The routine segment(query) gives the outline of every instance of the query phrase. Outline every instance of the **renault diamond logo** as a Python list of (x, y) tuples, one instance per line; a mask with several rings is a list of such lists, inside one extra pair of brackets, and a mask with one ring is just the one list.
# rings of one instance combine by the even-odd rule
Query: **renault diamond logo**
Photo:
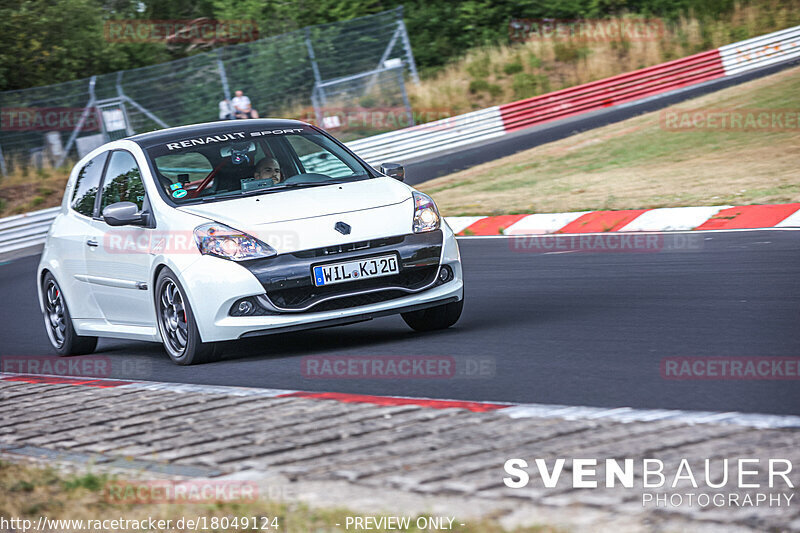
[(346, 235), (350, 234), (351, 230), (351, 226), (345, 223), (340, 221), (335, 224), (335, 230), (344, 235)]

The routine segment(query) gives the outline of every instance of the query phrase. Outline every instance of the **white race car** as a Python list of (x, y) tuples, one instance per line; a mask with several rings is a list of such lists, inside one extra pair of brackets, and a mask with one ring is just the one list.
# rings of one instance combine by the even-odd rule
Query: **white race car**
[(399, 312), (410, 327), (421, 331), (448, 328), (460, 318), (463, 305), (463, 282), (459, 251), (454, 234), (440, 216), (432, 199), (402, 183), (405, 170), (398, 164), (384, 164), (379, 173), (328, 134), (309, 124), (285, 120), (251, 120), (221, 122), (167, 129), (112, 142), (92, 151), (75, 166), (68, 181), (61, 209), (50, 230), (37, 272), (40, 304), (51, 343), (61, 356), (93, 352), (99, 336), (162, 342), (173, 362), (184, 365), (214, 360), (217, 342), (252, 336), (353, 323)]

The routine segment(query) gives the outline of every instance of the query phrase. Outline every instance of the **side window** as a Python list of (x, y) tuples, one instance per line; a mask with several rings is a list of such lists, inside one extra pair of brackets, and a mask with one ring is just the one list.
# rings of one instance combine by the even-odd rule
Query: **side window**
[(326, 175), (333, 178), (342, 177), (348, 177), (354, 174), (353, 170), (347, 166), (344, 162), (331, 152), (307, 138), (297, 135), (291, 135), (286, 138), (296, 153), (302, 164), (306, 173), (316, 173)]
[(109, 152), (104, 152), (89, 161), (80, 169), (74, 186), (71, 204), (72, 209), (81, 214), (91, 218), (93, 214), (96, 196), (102, 171)]
[(107, 206), (117, 202), (127, 201), (135, 203), (141, 211), (144, 201), (145, 193), (140, 170), (132, 154), (126, 151), (117, 150), (112, 152), (110, 161), (105, 174), (101, 196), (100, 213)]

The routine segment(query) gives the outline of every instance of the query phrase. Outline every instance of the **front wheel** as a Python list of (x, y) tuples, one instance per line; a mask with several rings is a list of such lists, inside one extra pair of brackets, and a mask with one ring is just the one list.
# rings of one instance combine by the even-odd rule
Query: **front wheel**
[(79, 336), (75, 331), (67, 305), (62, 291), (52, 274), (48, 272), (44, 277), (42, 284), (42, 291), (44, 303), (44, 320), (50, 342), (57, 353), (62, 356), (82, 355), (92, 353), (95, 349), (98, 341), (98, 337)]
[(196, 322), (188, 299), (175, 274), (169, 268), (164, 268), (159, 274), (156, 282), (155, 293), (155, 301), (157, 321), (163, 344), (168, 354), (174, 363), (181, 365), (187, 365), (210, 362), (216, 359), (215, 344), (202, 342)]
[(464, 301), (463, 296), (460, 301), (450, 303), (417, 311), (402, 313), (401, 315), (404, 320), (410, 327), (416, 331), (431, 331), (449, 328), (459, 320), (463, 309)]

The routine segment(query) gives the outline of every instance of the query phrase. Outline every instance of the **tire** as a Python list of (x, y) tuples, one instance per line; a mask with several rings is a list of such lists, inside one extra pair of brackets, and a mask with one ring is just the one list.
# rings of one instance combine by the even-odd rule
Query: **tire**
[(155, 308), (157, 324), (165, 350), (174, 363), (182, 365), (202, 364), (216, 360), (216, 343), (203, 343), (192, 310), (185, 292), (180, 284), (176, 275), (167, 267), (160, 271), (155, 284)]
[(51, 345), (60, 356), (86, 355), (95, 351), (98, 340), (98, 337), (79, 336), (75, 331), (63, 293), (53, 275), (49, 272), (44, 275), (42, 283), (42, 292), (44, 304), (44, 322)]
[(462, 313), (464, 302), (464, 297), (459, 301), (450, 303), (434, 307), (400, 314), (405, 321), (413, 330), (422, 332), (446, 329), (454, 325), (459, 319)]

